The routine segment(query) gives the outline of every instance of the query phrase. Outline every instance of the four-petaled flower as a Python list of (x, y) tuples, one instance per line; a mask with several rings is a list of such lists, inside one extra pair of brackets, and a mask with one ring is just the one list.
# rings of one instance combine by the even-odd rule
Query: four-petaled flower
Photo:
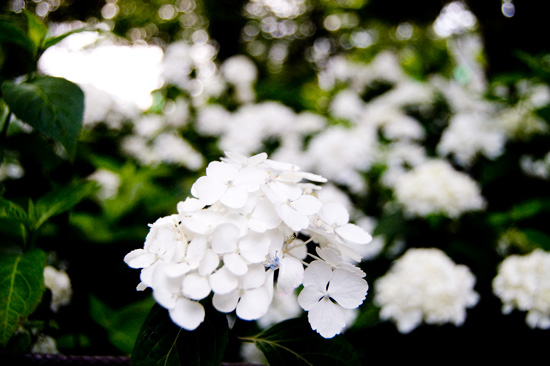
[(301, 307), (308, 312), (308, 319), (313, 329), (326, 338), (330, 338), (341, 332), (346, 324), (346, 315), (344, 309), (353, 309), (359, 307), (365, 298), (368, 288), (368, 283), (355, 273), (342, 268), (337, 268), (333, 269), (329, 264), (319, 261), (313, 261), (305, 271), (303, 284), (304, 288), (298, 297), (298, 301)]

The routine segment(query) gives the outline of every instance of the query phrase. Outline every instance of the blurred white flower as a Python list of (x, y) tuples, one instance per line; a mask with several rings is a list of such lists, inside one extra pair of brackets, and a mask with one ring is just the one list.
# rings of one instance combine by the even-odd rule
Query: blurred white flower
[(47, 265), (44, 269), (44, 279), (45, 287), (51, 291), (52, 296), (50, 305), (51, 311), (57, 312), (61, 306), (67, 305), (70, 303), (72, 296), (72, 290), (70, 278), (66, 272), (62, 270), (58, 270), (51, 266)]
[(446, 160), (432, 159), (404, 174), (396, 184), (394, 193), (398, 202), (404, 206), (406, 214), (423, 217), (433, 214), (442, 214), (452, 218), (460, 217), (464, 212), (484, 209), (485, 202), (481, 194), (480, 189), (474, 180), (467, 175), (454, 169)]
[(255, 65), (247, 56), (241, 55), (236, 55), (225, 60), (221, 66), (222, 73), (226, 80), (235, 87), (236, 94), (239, 102), (243, 103), (252, 102), (255, 98), (255, 94), (253, 89), (253, 85), (256, 81), (258, 72)]
[(395, 261), (389, 271), (375, 282), (375, 303), (381, 307), (379, 318), (394, 321), (400, 333), (408, 333), (420, 325), (423, 321), (429, 324), (436, 324), (453, 323), (458, 326), (462, 325), (466, 318), (466, 308), (472, 307), (477, 304), (479, 296), (473, 289), (475, 282), (475, 278), (467, 266), (455, 264), (443, 251), (436, 248), (411, 248), (401, 257)]
[(516, 309), (523, 311), (527, 311), (526, 322), (531, 328), (550, 329), (550, 253), (539, 249), (538, 249), (526, 255), (511, 255), (505, 258), (499, 266), (497, 275), (493, 280), (492, 284), (495, 295), (499, 297), (503, 303), (502, 311), (505, 315)]
[(114, 197), (117, 193), (121, 183), (121, 177), (117, 174), (111, 171), (106, 169), (100, 168), (90, 175), (89, 175), (87, 179), (95, 181), (99, 184), (100, 188), (97, 193), (97, 197), (102, 200), (105, 200)]
[(470, 166), (478, 154), (482, 154), (488, 158), (493, 159), (502, 154), (506, 140), (506, 135), (504, 130), (493, 120), (493, 116), (486, 114), (481, 114), (473, 112), (462, 112), (452, 116), (449, 125), (443, 132), (440, 141), (437, 146), (437, 153), (443, 156), (452, 155), (456, 162), (464, 166)]

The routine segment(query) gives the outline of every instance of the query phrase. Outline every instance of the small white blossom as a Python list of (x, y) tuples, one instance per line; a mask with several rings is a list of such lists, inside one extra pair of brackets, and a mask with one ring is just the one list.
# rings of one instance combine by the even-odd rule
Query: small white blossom
[(395, 261), (389, 271), (375, 282), (375, 296), (374, 300), (381, 308), (379, 318), (393, 320), (401, 333), (409, 333), (424, 321), (429, 324), (436, 324), (453, 323), (458, 326), (462, 325), (466, 318), (466, 308), (472, 307), (478, 303), (478, 295), (473, 289), (476, 280), (467, 266), (455, 264), (442, 250), (434, 248), (411, 248), (404, 255)]
[(493, 291), (501, 300), (503, 304), (502, 308), (502, 312), (507, 314), (516, 309), (523, 311), (527, 311), (526, 323), (532, 328), (550, 329), (550, 253), (538, 249), (527, 255), (510, 255), (500, 264), (497, 275), (492, 282)]
[(308, 267), (305, 272), (304, 279), (304, 287), (297, 300), (304, 310), (308, 311), (308, 319), (313, 329), (326, 338), (331, 338), (342, 331), (346, 324), (346, 313), (343, 309), (353, 309), (358, 307), (363, 301), (366, 296), (368, 285), (361, 277), (345, 269), (339, 268), (332, 269), (330, 265), (324, 262), (318, 261), (313, 261)]

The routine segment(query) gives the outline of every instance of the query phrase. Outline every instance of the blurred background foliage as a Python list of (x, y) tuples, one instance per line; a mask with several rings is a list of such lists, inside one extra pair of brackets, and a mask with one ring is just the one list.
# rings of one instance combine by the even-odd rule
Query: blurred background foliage
[[(434, 34), (434, 25), (448, 1), (314, 0), (279, 2), (230, 0), (12, 0), (1, 3), (1, 14), (31, 10), (53, 30), (67, 23), (65, 30), (87, 26), (99, 28), (116, 45), (154, 45), (163, 50), (166, 59), (170, 46), (184, 40), (188, 45), (211, 46), (200, 50), (203, 61), (219, 65), (237, 55), (248, 55), (257, 69), (252, 102), (279, 101), (297, 114), (308, 111), (327, 117), (329, 127), (351, 123), (329, 109), (337, 94), (353, 85), (353, 73), (348, 80), (322, 79), (332, 56), (344, 55), (348, 61), (368, 65), (385, 51), (392, 50), (407, 77), (420, 82), (432, 82), (434, 74), (479, 91), (479, 98), (511, 107), (526, 104), (529, 85), (550, 84), (549, 43), (542, 41), (546, 17), (536, 1), (517, 1), (515, 16), (504, 17), (501, 0), (463, 2), (472, 16), (446, 34)], [(86, 178), (104, 182), (97, 192), (70, 211), (54, 218), (40, 230), (39, 246), (50, 254), (49, 263), (68, 271), (74, 292), (71, 304), (52, 314), (46, 297), (26, 326), (39, 331), (21, 334), (12, 340), (11, 349), (26, 349), (39, 332), (55, 337), (59, 351), (70, 354), (130, 354), (136, 333), (152, 303), (149, 292), (136, 292), (137, 272), (128, 269), (121, 259), (130, 250), (140, 247), (148, 231), (147, 223), (174, 212), (177, 203), (189, 195), (191, 184), (203, 173), (207, 162), (218, 159), (224, 149), (215, 133), (205, 133), (196, 127), (204, 104), (222, 105), (229, 112), (236, 112), (245, 104), (235, 83), (225, 83), (220, 92), (208, 92), (206, 76), (199, 92), (191, 81), (210, 74), (199, 63), (180, 66), (188, 81), (164, 83), (154, 90), (149, 108), (136, 112), (114, 107), (84, 127), (74, 162), (67, 159), (51, 141), (21, 125), (11, 124), (3, 139), (4, 164), (0, 174), (0, 192), (4, 198), (26, 205), (29, 198), (36, 200), (55, 187)], [(363, 262), (369, 283), (386, 273), (393, 259), (407, 247), (440, 247), (456, 262), (468, 265), (478, 278), (476, 288), (483, 300), (469, 312), (465, 324), (459, 328), (449, 325), (420, 327), (409, 335), (399, 334), (391, 323), (378, 321), (378, 311), (369, 294), (355, 325), (345, 333), (365, 361), (373, 351), (395, 349), (420, 354), (436, 347), (448, 357), (466, 350), (505, 354), (506, 347), (536, 349), (549, 341), (547, 331), (528, 329), (520, 312), (502, 316), (498, 299), (491, 295), (491, 281), (504, 254), (528, 252), (537, 247), (550, 251), (548, 177), (542, 179), (522, 172), (522, 156), (542, 161), (548, 152), (548, 134), (529, 132), (528, 128), (512, 135), (503, 153), (495, 157), (479, 156), (472, 165), (459, 167), (477, 180), (489, 205), (485, 211), (466, 214), (457, 220), (438, 215), (411, 219), (398, 210), (387, 210), (386, 204), (392, 200), (392, 191), (379, 181), (386, 168), (376, 164), (362, 173), (368, 189), (358, 190), (339, 184), (359, 212), (378, 218), (373, 234), (385, 237), (385, 244), (374, 260)], [(442, 96), (425, 103), (408, 103), (403, 110), (420, 122), (426, 132), (423, 144), (428, 156), (436, 156), (437, 144), (453, 113), (449, 100)], [(146, 146), (153, 148), (153, 139), (138, 130), (149, 128), (155, 137), (166, 131), (185, 138), (196, 159), (182, 164), (169, 158), (157, 160)], [(0, 62), (2, 81), (24, 73), (28, 54), (13, 45), (1, 45)], [(382, 78), (367, 85), (358, 93), (365, 104), (395, 88), (393, 81)], [(546, 104), (527, 110), (523, 119), (538, 119), (548, 128), (550, 107)], [(259, 151), (276, 152), (284, 141), (275, 134), (264, 139)], [(145, 138), (142, 155), (128, 153), (124, 146), (135, 135)], [(478, 35), (482, 45), (467, 51), (469, 35)], [(180, 122), (157, 122), (173, 112)], [(237, 349), (229, 352), (227, 360), (240, 360)], [(304, 134), (305, 146), (317, 130)], [(391, 139), (380, 134), (380, 142), (389, 146)], [(403, 356), (387, 353), (387, 360)], [(187, 112), (177, 116), (181, 104)], [(245, 322), (235, 327), (254, 327)]]

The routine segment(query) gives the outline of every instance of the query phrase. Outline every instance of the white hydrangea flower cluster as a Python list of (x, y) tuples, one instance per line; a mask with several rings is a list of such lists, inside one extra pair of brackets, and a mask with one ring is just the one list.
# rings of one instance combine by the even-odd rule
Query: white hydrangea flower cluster
[(516, 309), (523, 311), (527, 311), (526, 323), (532, 328), (550, 329), (550, 253), (537, 249), (527, 255), (510, 255), (500, 264), (497, 275), (493, 280), (492, 284), (495, 295), (499, 297), (503, 303), (502, 311), (505, 315)]
[(442, 251), (436, 248), (411, 248), (401, 257), (395, 261), (389, 271), (375, 282), (375, 296), (374, 301), (381, 307), (380, 318), (393, 320), (401, 333), (409, 333), (424, 321), (429, 324), (436, 324), (453, 323), (458, 326), (462, 325), (466, 317), (466, 308), (476, 306), (480, 296), (473, 290), (475, 283), (475, 277), (466, 265), (457, 265)]
[(397, 201), (403, 205), (406, 213), (410, 215), (423, 217), (433, 214), (443, 214), (451, 218), (457, 218), (465, 212), (483, 209), (485, 205), (485, 201), (476, 182), (467, 175), (454, 169), (447, 160), (439, 159), (431, 159), (403, 174), (394, 187), (394, 191)]
[[(274, 285), (281, 296), (292, 296), (297, 288), (304, 285), (297, 302), (307, 311), (311, 327), (327, 339), (339, 333), (346, 325), (345, 309), (356, 309), (365, 299), (368, 288), (364, 272), (349, 261), (361, 261), (361, 255), (351, 247), (369, 243), (372, 237), (365, 230), (349, 222), (349, 215), (344, 206), (334, 202), (324, 203), (315, 194), (326, 179), (318, 175), (302, 171), (296, 165), (268, 159), (265, 152), (248, 158), (235, 153), (226, 153), (226, 157), (208, 164), (206, 174), (195, 182), (191, 190), (193, 196), (178, 204), (178, 214), (160, 218), (152, 225), (143, 249), (132, 250), (123, 260), (132, 268), (141, 268), (139, 291), (150, 287), (157, 302), (169, 310), (170, 317), (178, 325), (188, 330), (196, 329), (204, 320), (205, 312), (201, 301), (213, 293), (212, 304), (219, 312), (229, 313), (235, 311), (238, 318), (255, 321), (267, 313), (273, 298)], [(308, 254), (315, 260), (306, 264), (307, 247), (316, 242), (316, 254)]]

